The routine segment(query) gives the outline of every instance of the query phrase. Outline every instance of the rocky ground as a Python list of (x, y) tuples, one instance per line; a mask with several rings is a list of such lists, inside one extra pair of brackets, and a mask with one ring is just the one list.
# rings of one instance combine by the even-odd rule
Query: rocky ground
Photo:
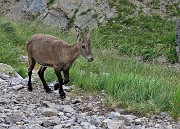
[(175, 121), (166, 113), (161, 113), (158, 115), (153, 116), (149, 118), (145, 117), (140, 117), (133, 115), (125, 114), (120, 110), (117, 109), (113, 111), (110, 111), (105, 108), (103, 104), (103, 101), (106, 95), (104, 90), (101, 95), (97, 96), (84, 95), (82, 90), (78, 93), (74, 92), (72, 87), (67, 89), (68, 91), (71, 90), (71, 92), (67, 92), (67, 98), (63, 101), (60, 99), (57, 90), (49, 94), (45, 92), (42, 85), (34, 85), (34, 90), (31, 92), (27, 91), (27, 87), (25, 86), (25, 82), (21, 81), (17, 78), (9, 78), (8, 75), (1, 75), (0, 78), (0, 129), (7, 129), (5, 128), (14, 129), (46, 129), (44, 128), (53, 129), (157, 129), (155, 128), (164, 129), (180, 129), (180, 122)]

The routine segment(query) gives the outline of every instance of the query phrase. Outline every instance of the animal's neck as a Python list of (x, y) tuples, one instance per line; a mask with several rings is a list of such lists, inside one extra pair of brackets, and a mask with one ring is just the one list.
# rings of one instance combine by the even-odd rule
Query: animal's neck
[(69, 50), (71, 57), (71, 62), (73, 63), (75, 60), (80, 54), (80, 48), (78, 43), (76, 43), (72, 45), (71, 46)]

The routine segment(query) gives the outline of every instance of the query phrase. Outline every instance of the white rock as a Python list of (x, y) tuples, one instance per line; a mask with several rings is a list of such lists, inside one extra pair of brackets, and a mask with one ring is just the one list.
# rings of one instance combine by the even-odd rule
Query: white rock
[(0, 83), (4, 82), (6, 80), (4, 80), (0, 78)]
[(25, 87), (22, 85), (15, 85), (17, 86), (13, 86), (12, 89), (17, 90), (19, 90)]
[(60, 116), (64, 116), (64, 112), (59, 112), (58, 115)]

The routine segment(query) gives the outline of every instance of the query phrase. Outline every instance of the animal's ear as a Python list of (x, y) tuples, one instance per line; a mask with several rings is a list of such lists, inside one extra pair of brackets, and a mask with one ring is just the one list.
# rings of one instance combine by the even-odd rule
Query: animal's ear
[(87, 35), (87, 39), (91, 39), (91, 37), (92, 29), (90, 27), (88, 34)]
[(87, 41), (90, 46), (91, 43), (91, 37), (92, 29), (90, 28), (88, 33), (87, 36)]

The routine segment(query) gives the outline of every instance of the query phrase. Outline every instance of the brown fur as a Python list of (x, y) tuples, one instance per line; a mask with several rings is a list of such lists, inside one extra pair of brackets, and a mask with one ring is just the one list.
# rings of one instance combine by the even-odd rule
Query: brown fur
[(52, 67), (57, 66), (61, 66), (60, 69), (66, 64), (67, 65), (70, 67), (74, 61), (80, 54), (80, 47), (78, 43), (71, 45), (67, 44), (66, 42), (55, 37), (50, 35), (40, 34), (35, 34), (37, 35), (33, 35), (31, 39), (29, 40), (27, 44), (27, 48), (29, 60), (31, 62), (33, 59), (38, 63), (44, 66), (48, 66)]

